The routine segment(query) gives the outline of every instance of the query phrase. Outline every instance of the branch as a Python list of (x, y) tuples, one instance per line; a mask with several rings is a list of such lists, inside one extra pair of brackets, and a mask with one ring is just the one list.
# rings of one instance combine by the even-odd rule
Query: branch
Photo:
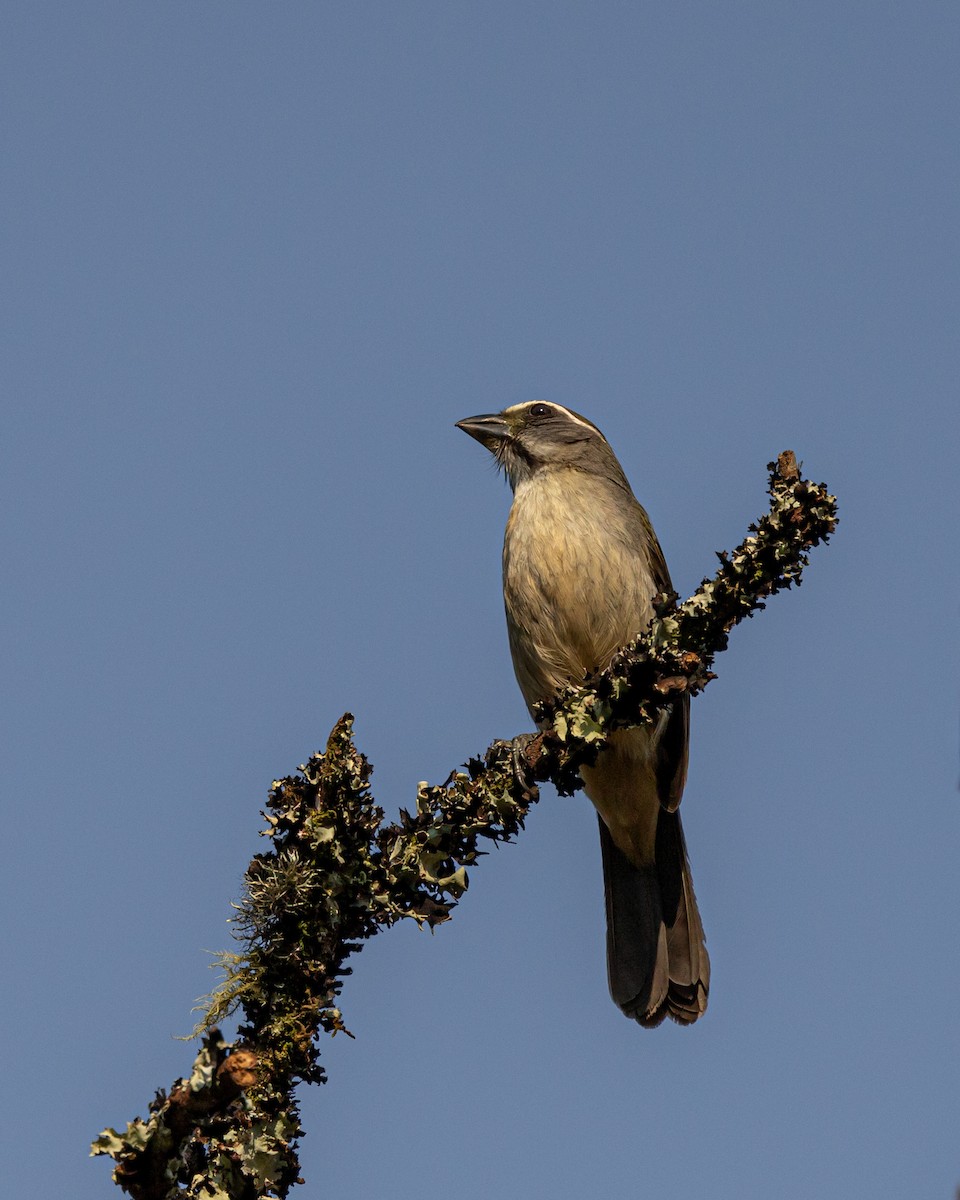
[[(792, 451), (769, 464), (771, 508), (734, 552), (719, 554), (720, 570), (679, 607), (675, 595), (659, 597), (651, 628), (618, 654), (608, 668), (565, 690), (539, 710), (540, 733), (494, 744), (440, 785), (419, 784), (414, 812), (401, 809), (398, 822), (387, 825), (368, 788), (371, 765), (352, 743), (353, 717), (346, 713), (335, 726), (323, 754), (314, 755), (296, 774), (274, 782), (267, 803), (269, 850), (255, 857), (248, 868), (236, 923), (241, 952), (220, 955), (225, 975), (199, 1028), (203, 1043), (189, 1080), (177, 1080), (169, 1095), (158, 1091), (146, 1122), (138, 1118), (121, 1134), (109, 1128), (93, 1143), (92, 1152), (115, 1158), (114, 1180), (136, 1200), (208, 1197), (237, 1200), (286, 1195), (299, 1177), (297, 1143), (302, 1133), (295, 1090), (298, 1082), (326, 1082), (315, 1041), (319, 1032), (349, 1034), (337, 1003), (349, 958), (369, 937), (407, 917), (432, 927), (448, 919), (467, 886), (467, 871), (484, 852), (483, 844), (512, 841), (538, 797), (537, 782), (549, 780), (565, 795), (580, 787), (579, 767), (594, 760), (612, 729), (648, 723), (681, 692), (699, 693), (714, 676), (711, 668), (731, 629), (775, 593), (800, 582), (809, 549), (826, 540), (836, 527), (836, 502), (823, 486), (803, 480)], [(239, 1009), (244, 1014), (236, 1043), (225, 1043), (215, 1025)]]

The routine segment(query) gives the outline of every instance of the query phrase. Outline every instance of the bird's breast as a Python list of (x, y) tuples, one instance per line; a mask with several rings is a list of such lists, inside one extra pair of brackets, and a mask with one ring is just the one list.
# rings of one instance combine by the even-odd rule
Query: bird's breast
[(592, 669), (605, 667), (616, 650), (644, 629), (652, 615), (652, 598), (658, 589), (650, 569), (649, 541), (644, 514), (632, 497), (610, 482), (574, 470), (539, 474), (518, 486), (507, 524), (503, 555), (504, 596), (510, 642), (517, 678), (529, 707)]

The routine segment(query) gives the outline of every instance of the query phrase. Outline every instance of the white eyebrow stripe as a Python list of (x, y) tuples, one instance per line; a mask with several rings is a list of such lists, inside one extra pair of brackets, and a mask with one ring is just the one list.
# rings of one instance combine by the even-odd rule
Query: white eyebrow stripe
[(521, 403), (511, 406), (504, 410), (505, 414), (529, 408), (538, 403), (545, 403), (562, 413), (573, 422), (596, 433), (605, 440), (600, 430), (591, 422), (554, 401), (539, 401), (535, 400)]

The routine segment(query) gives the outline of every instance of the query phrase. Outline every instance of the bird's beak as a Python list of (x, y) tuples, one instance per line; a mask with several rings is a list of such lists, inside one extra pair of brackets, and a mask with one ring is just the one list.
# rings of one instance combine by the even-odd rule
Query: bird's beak
[(486, 414), (467, 418), (456, 423), (456, 426), (477, 440), (494, 454), (499, 447), (510, 435), (509, 427), (501, 414)]

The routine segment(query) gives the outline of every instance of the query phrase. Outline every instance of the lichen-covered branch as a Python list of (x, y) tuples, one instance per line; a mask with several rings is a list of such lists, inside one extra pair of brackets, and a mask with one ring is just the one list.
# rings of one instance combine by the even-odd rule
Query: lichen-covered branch
[[(711, 666), (733, 626), (763, 606), (765, 598), (800, 581), (808, 549), (827, 539), (836, 525), (836, 503), (823, 486), (802, 480), (793, 454), (786, 451), (770, 469), (771, 508), (736, 550), (720, 556), (720, 570), (679, 607), (674, 596), (661, 596), (651, 628), (617, 656), (608, 669), (565, 691), (541, 709), (539, 734), (496, 743), (440, 785), (420, 784), (413, 811), (401, 810), (398, 821), (387, 825), (368, 788), (371, 766), (353, 745), (353, 719), (348, 713), (335, 725), (323, 753), (315, 755), (293, 775), (274, 782), (265, 811), (270, 848), (250, 862), (236, 920), (239, 951), (221, 956), (224, 975), (201, 1025), (203, 1043), (190, 1077), (157, 1094), (146, 1120), (135, 1119), (122, 1134), (108, 1129), (93, 1143), (93, 1152), (115, 1158), (114, 1180), (136, 1200), (169, 1200), (186, 1197), (240, 1200), (286, 1195), (299, 1176), (297, 1142), (302, 1133), (295, 1091), (297, 1083), (325, 1081), (316, 1041), (319, 1032), (348, 1034), (338, 1001), (349, 958), (370, 936), (406, 917), (431, 927), (446, 920), (467, 887), (467, 873), (488, 843), (512, 840), (537, 796), (537, 781), (551, 780), (565, 794), (579, 787), (579, 766), (594, 759), (611, 729), (650, 722), (680, 692), (698, 693), (713, 677)], [(236, 1042), (225, 1044), (215, 1025), (238, 1009), (243, 1017)]]

